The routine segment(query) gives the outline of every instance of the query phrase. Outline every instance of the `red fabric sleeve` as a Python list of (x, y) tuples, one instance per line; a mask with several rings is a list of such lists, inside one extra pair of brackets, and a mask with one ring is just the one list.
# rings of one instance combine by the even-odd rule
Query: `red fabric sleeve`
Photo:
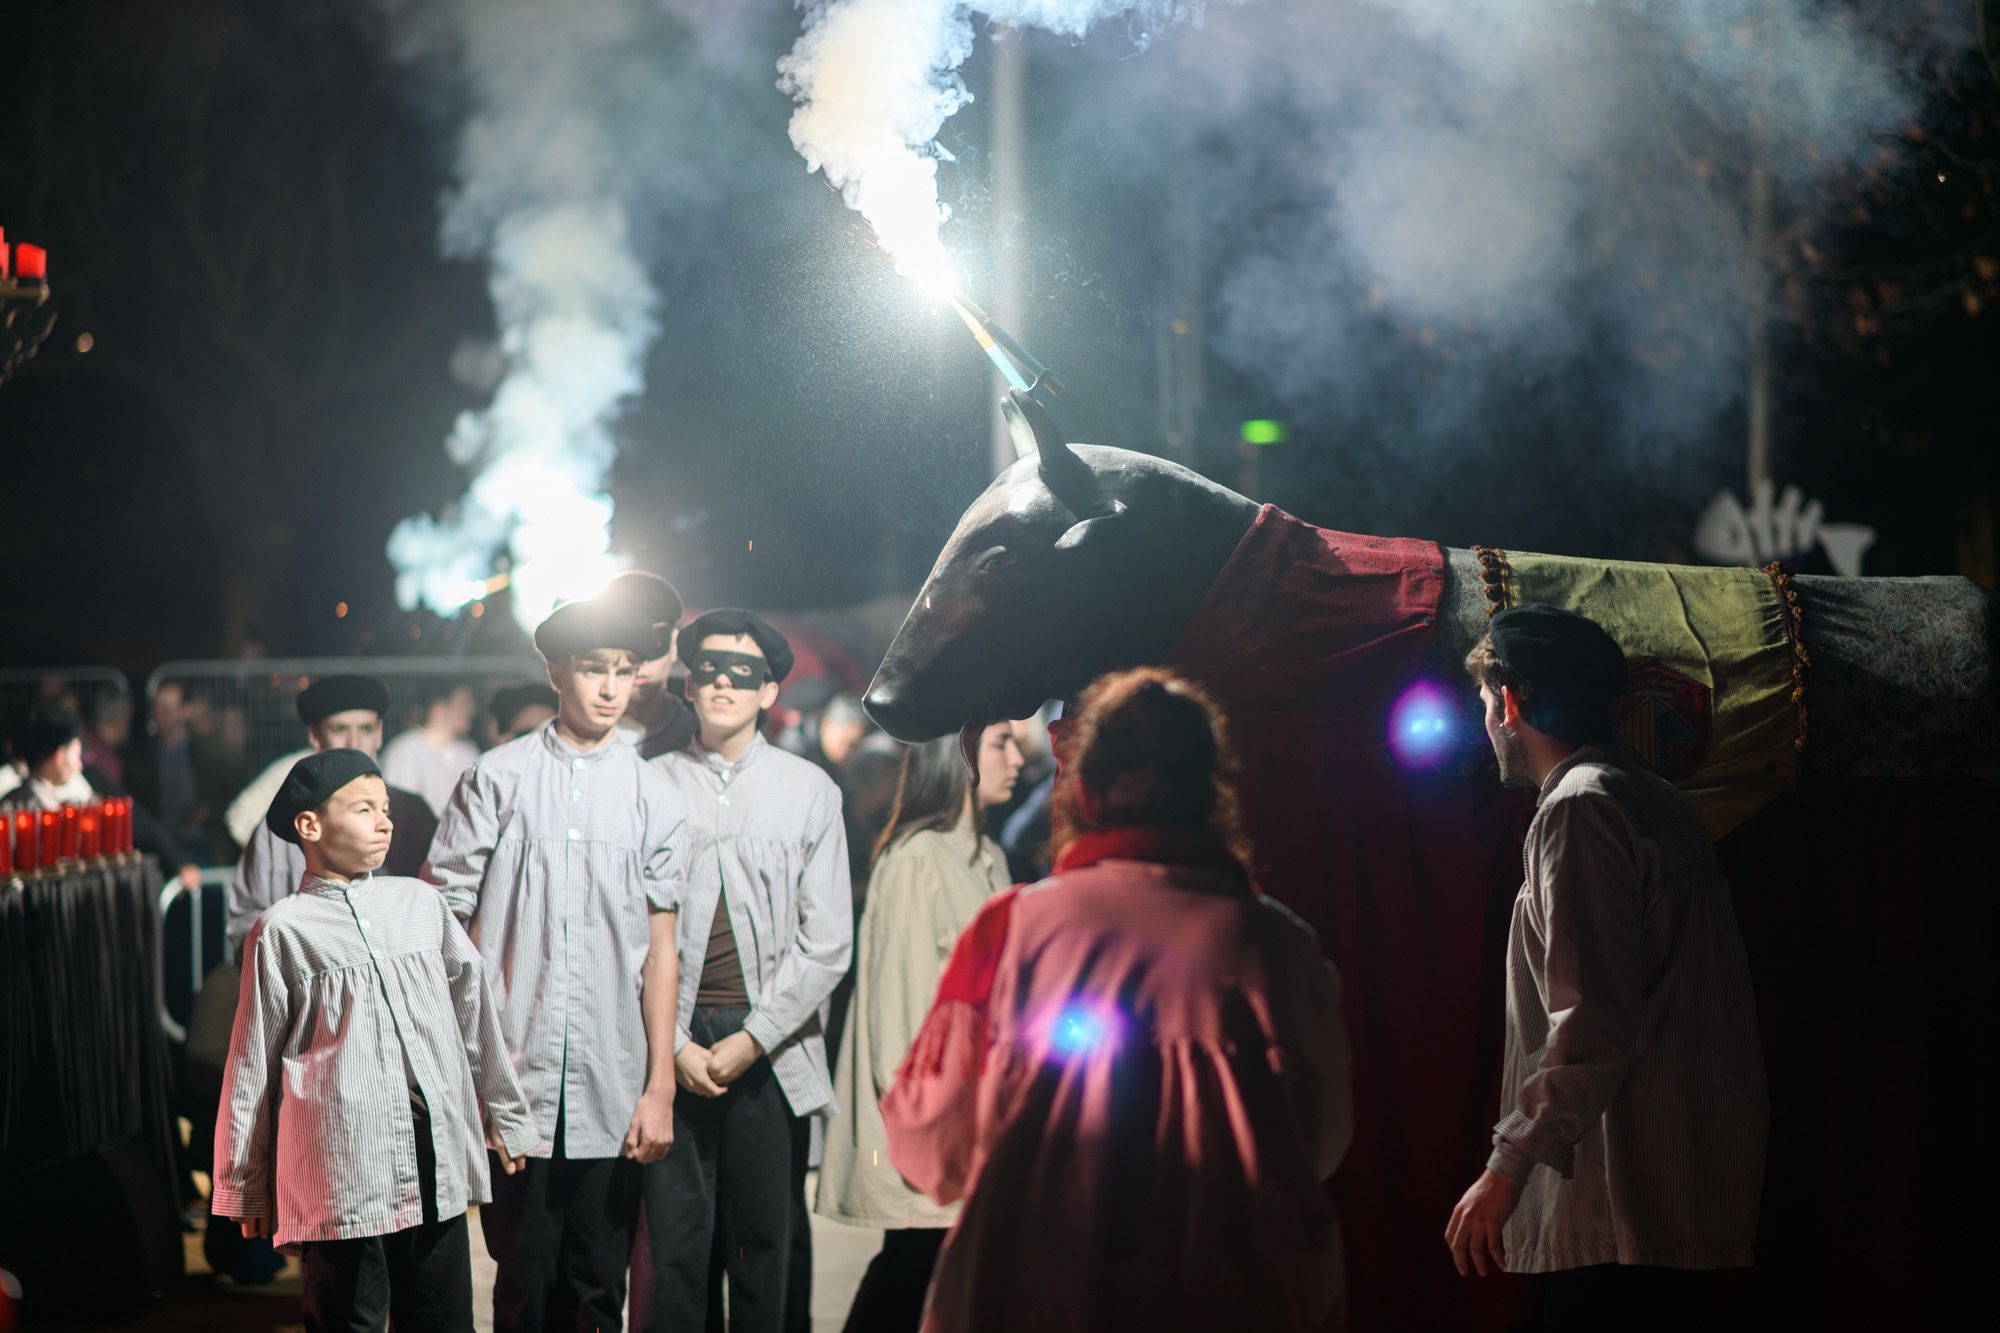
[(992, 898), (960, 936), (941, 979), (937, 997), (881, 1104), (891, 1162), (909, 1184), (943, 1205), (965, 1196), (974, 1173), (980, 1086), (989, 1038), (988, 1007), (1018, 889), (1010, 888)]

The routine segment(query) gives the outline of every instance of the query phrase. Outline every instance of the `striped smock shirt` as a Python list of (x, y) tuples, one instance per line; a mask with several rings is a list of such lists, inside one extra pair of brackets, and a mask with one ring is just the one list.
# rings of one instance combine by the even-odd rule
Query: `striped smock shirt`
[(684, 808), (680, 795), (628, 745), (611, 741), (582, 752), (560, 739), (552, 722), (487, 752), (458, 783), (431, 847), (429, 874), (458, 918), (467, 924), (493, 979), (505, 1040), (541, 1131), (536, 1156), (551, 1156), (558, 1111), (562, 1111), (567, 1158), (616, 1158), (645, 1085), (648, 1048), (641, 1003), (642, 970), (649, 950), (650, 914), (679, 908)]
[(1752, 1260), (1763, 1173), (1768, 1101), (1747, 957), (1709, 834), (1683, 794), (1646, 768), (1621, 744), (1579, 748), (1547, 776), (1524, 849), (1525, 881), (1516, 900), (1509, 938), (1502, 1110), (1489, 1167), (1523, 1184), (1522, 1198), (1502, 1234), (1507, 1268), (1543, 1272), (1615, 1262), (1692, 1269), (1749, 1265)]
[(224, 1217), (271, 1220), (279, 1246), (388, 1234), (420, 1224), (422, 1209), (411, 1101), (417, 1091), (428, 1106), (435, 1154), (437, 1216), (448, 1219), (491, 1197), (485, 1144), (488, 1134), (517, 1156), (534, 1147), (539, 1135), (507, 1058), (495, 1004), (478, 953), (431, 886), (415, 879), (368, 876), (346, 883), (307, 875), (296, 892), (265, 911), (246, 939), (243, 972), (216, 1133), (213, 1212)]
[(742, 1027), (768, 1055), (793, 1115), (832, 1114), (835, 1108), (819, 1011), (848, 969), (853, 943), (853, 913), (840, 789), (815, 764), (770, 745), (760, 735), (734, 764), (697, 742), (650, 762), (675, 784), (686, 803), (690, 833), (683, 909), (678, 922), (680, 979), (675, 1050), (690, 1040), (689, 1019), (700, 982), (718, 897), (723, 898), (739, 954), (751, 1009)]

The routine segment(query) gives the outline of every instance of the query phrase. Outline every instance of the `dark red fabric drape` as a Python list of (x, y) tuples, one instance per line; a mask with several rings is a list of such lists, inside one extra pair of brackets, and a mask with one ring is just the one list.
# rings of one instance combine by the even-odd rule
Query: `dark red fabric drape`
[(1451, 1208), (1484, 1163), (1497, 1094), (1501, 952), (1490, 946), (1503, 936), (1519, 874), (1519, 840), (1530, 812), (1526, 802), (1461, 772), (1407, 774), (1385, 745), (1390, 707), (1415, 675), (1429, 641), (1443, 583), (1441, 551), (1432, 543), (1331, 533), (1266, 506), (1166, 663), (1210, 688), (1227, 711), (1244, 766), (1242, 798), (1260, 885), (1311, 924), (1341, 972), (1354, 1064), (1356, 1136), (1335, 1186), (1346, 1236), (1353, 1328), (1502, 1328), (1525, 1311), (1523, 1284), (1511, 1278), (1468, 1284), (1458, 1279), (1440, 1238)]

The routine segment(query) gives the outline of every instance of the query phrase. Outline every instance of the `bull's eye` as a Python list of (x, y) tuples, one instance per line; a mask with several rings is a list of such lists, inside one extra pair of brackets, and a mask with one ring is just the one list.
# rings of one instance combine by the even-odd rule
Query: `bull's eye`
[(1003, 547), (996, 547), (983, 554), (979, 559), (977, 567), (979, 573), (983, 575), (1001, 572), (1012, 568), (1016, 562), (1015, 555)]

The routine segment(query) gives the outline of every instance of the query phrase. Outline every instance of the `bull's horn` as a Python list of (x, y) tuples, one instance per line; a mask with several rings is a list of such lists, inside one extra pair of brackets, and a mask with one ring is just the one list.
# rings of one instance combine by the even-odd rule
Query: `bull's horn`
[(1030, 394), (1010, 388), (1000, 404), (1018, 455), (1026, 456), (1030, 442), (1039, 458), (1039, 471), (1052, 492), (1080, 513), (1093, 513), (1099, 503), (1095, 479), (1088, 467), (1063, 440), (1045, 408)]

